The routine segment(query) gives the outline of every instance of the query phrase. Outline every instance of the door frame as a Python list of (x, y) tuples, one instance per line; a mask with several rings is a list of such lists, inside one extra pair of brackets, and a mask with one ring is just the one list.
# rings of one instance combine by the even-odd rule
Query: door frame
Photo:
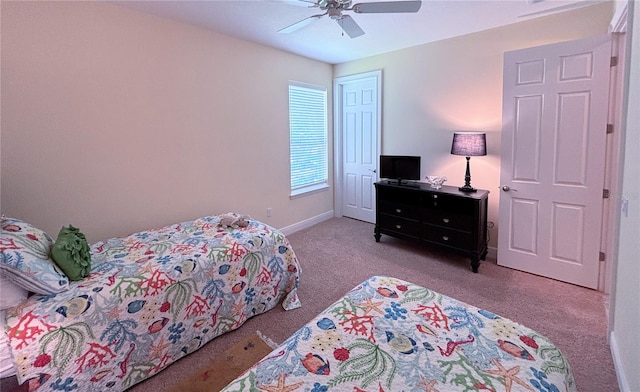
[[(605, 181), (604, 188), (610, 190), (610, 199), (603, 199), (604, 204), (603, 215), (603, 229), (601, 235), (601, 248), (605, 254), (605, 259), (601, 268), (598, 290), (610, 296), (610, 308), (613, 308), (615, 287), (614, 286), (618, 255), (617, 248), (621, 215), (620, 195), (622, 191), (622, 168), (620, 159), (623, 155), (623, 137), (622, 133), (623, 125), (623, 93), (626, 88), (625, 81), (627, 58), (627, 26), (628, 4), (625, 4), (621, 11), (615, 15), (611, 22), (612, 48), (612, 56), (617, 57), (617, 65), (611, 67), (609, 114), (608, 123), (613, 125), (613, 132), (607, 135), (607, 156), (605, 164)], [(609, 319), (609, 326), (613, 325), (613, 320)]]
[(620, 221), (620, 210), (618, 200), (621, 190), (621, 164), (620, 159), (623, 155), (622, 137), (620, 133), (622, 128), (622, 93), (624, 89), (624, 81), (627, 37), (625, 24), (621, 29), (611, 31), (611, 56), (617, 58), (617, 65), (610, 68), (608, 124), (613, 125), (613, 132), (607, 134), (607, 148), (605, 166), (605, 177), (604, 188), (609, 190), (610, 198), (603, 199), (602, 224), (600, 247), (605, 255), (605, 259), (600, 268), (600, 279), (598, 283), (598, 290), (606, 294), (611, 294), (613, 279), (613, 270), (616, 266), (618, 229)]
[[(377, 94), (376, 92), (377, 107), (377, 119), (376, 132), (377, 141), (376, 145), (377, 153), (379, 157), (381, 150), (381, 141), (382, 117), (381, 113), (382, 109), (382, 70), (376, 70), (368, 72), (334, 78), (333, 89), (333, 100), (334, 108), (333, 112), (334, 130), (334, 189), (334, 216), (339, 217), (343, 217), (343, 177), (344, 173), (343, 164), (343, 147), (342, 143), (343, 129), (342, 125), (343, 105), (342, 96), (344, 85), (349, 83), (366, 79), (375, 79)], [(376, 168), (376, 180), (379, 180), (379, 169), (377, 163)]]

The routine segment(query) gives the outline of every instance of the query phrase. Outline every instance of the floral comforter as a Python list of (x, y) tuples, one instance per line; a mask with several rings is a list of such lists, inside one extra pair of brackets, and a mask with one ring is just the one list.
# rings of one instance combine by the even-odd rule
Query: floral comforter
[(96, 243), (91, 246), (92, 268), (89, 277), (71, 284), (70, 290), (54, 295), (34, 295), (18, 307), (10, 309), (7, 315), (7, 332), (18, 370), (18, 382), (28, 381), (31, 389), (58, 391), (121, 391), (147, 378), (216, 337), (241, 326), (248, 318), (271, 309), (281, 301), (286, 310), (300, 306), (297, 295), (300, 267), (293, 250), (282, 233), (258, 221), (250, 220), (248, 227), (232, 229), (220, 225), (221, 216), (210, 216), (195, 220)]
[(530, 329), (487, 311), (463, 303), (420, 286), (390, 277), (372, 277), (351, 291), (299, 330), (271, 353), (226, 387), (222, 392), (243, 391), (307, 391), (318, 392), (332, 390), (363, 392), (370, 391), (576, 391), (575, 383), (567, 360), (551, 341)]

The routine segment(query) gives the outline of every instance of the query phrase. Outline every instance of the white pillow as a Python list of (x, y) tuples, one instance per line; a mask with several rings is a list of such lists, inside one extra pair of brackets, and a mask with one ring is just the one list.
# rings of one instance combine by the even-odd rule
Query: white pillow
[(2, 310), (13, 307), (21, 303), (25, 299), (27, 298), (28, 294), (27, 290), (19, 286), (4, 276), (0, 275), (0, 310)]
[(40, 294), (55, 294), (68, 290), (69, 279), (50, 257), (51, 249), (54, 243), (53, 239), (45, 232), (19, 219), (2, 215), (0, 219), (0, 230), (4, 248), (0, 255), (0, 273), (9, 278), (18, 285), (32, 292)]

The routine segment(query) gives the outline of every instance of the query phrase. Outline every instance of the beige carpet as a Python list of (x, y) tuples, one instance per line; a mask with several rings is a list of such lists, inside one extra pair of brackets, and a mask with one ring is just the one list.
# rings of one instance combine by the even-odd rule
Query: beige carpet
[(250, 319), (240, 328), (217, 338), (194, 353), (172, 365), (157, 375), (131, 388), (133, 392), (163, 392), (180, 380), (187, 378), (192, 371), (222, 354), (227, 349), (258, 330), (275, 341), (281, 342), (356, 285), (373, 275), (387, 275), (410, 281), (524, 324), (554, 341), (569, 359), (580, 392), (615, 392), (619, 389), (606, 334), (607, 329), (605, 307), (606, 297), (600, 292), (505, 268), (490, 262), (482, 263), (476, 275), (469, 270), (469, 261), (463, 257), (396, 239), (383, 235), (380, 243), (375, 243), (372, 224), (345, 218), (335, 218), (288, 236), (301, 264), (302, 270), (299, 294), (303, 307), (287, 312), (278, 307), (268, 312)]

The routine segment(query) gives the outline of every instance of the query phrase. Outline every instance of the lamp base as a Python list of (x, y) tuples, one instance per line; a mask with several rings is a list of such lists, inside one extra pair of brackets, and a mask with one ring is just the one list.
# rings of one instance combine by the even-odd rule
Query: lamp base
[(468, 185), (466, 185), (458, 188), (460, 191), (470, 193), (475, 192), (478, 190)]
[(468, 193), (474, 192), (478, 191), (470, 185), (471, 180), (470, 171), (470, 167), (469, 160), (470, 162), (470, 157), (466, 156), (466, 164), (465, 181), (465, 185), (459, 188), (460, 191)]

